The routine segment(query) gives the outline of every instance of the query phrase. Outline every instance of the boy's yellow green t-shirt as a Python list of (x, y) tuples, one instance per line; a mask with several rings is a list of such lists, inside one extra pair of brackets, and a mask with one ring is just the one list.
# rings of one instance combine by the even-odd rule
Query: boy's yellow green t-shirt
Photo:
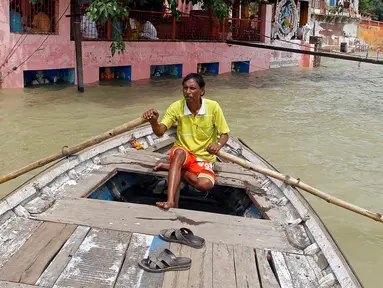
[(223, 134), (230, 132), (230, 131), (220, 106), (216, 101), (202, 98), (202, 104), (199, 113), (195, 116), (192, 114), (187, 106), (185, 99), (178, 100), (170, 105), (166, 111), (164, 116), (161, 121), (168, 129), (177, 122), (177, 140), (174, 145), (184, 147), (198, 158), (212, 162), (216, 162), (216, 156), (209, 153), (205, 150), (210, 143), (217, 142), (217, 136)]

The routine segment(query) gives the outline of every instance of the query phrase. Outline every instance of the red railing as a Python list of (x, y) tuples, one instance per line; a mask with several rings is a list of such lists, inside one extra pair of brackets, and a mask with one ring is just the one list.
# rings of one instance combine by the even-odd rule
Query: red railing
[(383, 28), (383, 22), (372, 20), (363, 20), (361, 23), (361, 24), (371, 26)]
[(223, 27), (222, 40), (229, 40), (252, 41), (260, 41), (261, 35), (261, 26), (262, 20), (254, 19), (249, 19), (229, 18), (225, 18), (223, 22)]
[(58, 0), (40, 1), (36, 5), (31, 4), (29, 0), (10, 0), (9, 3), (10, 27), (10, 32), (13, 33), (44, 34), (58, 34), (58, 11), (59, 13), (58, 4), (59, 4)]
[[(260, 27), (261, 20), (251, 19), (225, 18), (222, 22), (216, 17), (209, 17), (204, 11), (193, 11), (189, 14), (184, 14), (177, 19), (167, 12), (129, 10), (129, 16), (122, 19), (115, 27), (122, 35), (124, 41), (148, 41), (152, 40), (163, 41), (174, 41), (178, 40), (185, 41), (225, 41), (228, 37), (235, 40), (259, 41), (260, 37)], [(90, 21), (84, 14), (81, 18), (81, 28), (83, 40), (103, 40), (110, 41), (114, 39), (115, 30), (109, 22), (101, 23), (100, 21), (94, 22)]]

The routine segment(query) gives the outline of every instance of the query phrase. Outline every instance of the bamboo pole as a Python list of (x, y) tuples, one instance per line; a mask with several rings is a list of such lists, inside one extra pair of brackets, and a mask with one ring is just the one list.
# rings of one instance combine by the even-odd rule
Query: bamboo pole
[(274, 178), (282, 181), (286, 183), (300, 188), (330, 203), (341, 207), (354, 212), (372, 219), (379, 222), (383, 222), (383, 218), (381, 214), (367, 210), (327, 194), (296, 179), (269, 169), (253, 164), (245, 160), (232, 155), (222, 151), (219, 151), (217, 155), (222, 158), (228, 160), (245, 168), (253, 170), (260, 173)]
[(101, 134), (93, 138), (66, 149), (62, 151), (45, 158), (41, 159), (26, 166), (20, 169), (6, 175), (0, 177), (0, 184), (16, 178), (21, 175), (59, 159), (69, 155), (74, 154), (82, 150), (106, 140), (115, 136), (123, 133), (139, 125), (143, 124), (148, 121), (140, 117)]
[(359, 56), (355, 56), (347, 55), (339, 53), (333, 53), (317, 51), (314, 51), (299, 49), (285, 47), (269, 45), (261, 43), (248, 42), (244, 41), (231, 40), (227, 40), (225, 43), (235, 45), (245, 46), (264, 49), (281, 51), (302, 54), (318, 56), (339, 59), (353, 61), (367, 63), (383, 65), (383, 60), (377, 60), (370, 58), (362, 58)]

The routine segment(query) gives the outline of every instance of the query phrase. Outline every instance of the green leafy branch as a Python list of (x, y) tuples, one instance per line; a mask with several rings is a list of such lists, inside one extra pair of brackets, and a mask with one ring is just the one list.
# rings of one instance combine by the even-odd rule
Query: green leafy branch
[[(229, 6), (226, 2), (225, 0), (182, 0), (182, 4), (186, 2), (186, 4), (192, 3), (192, 5), (201, 4), (202, 4), (202, 9), (206, 11), (210, 8), (212, 9), (212, 14), (214, 15), (221, 20), (229, 15), (229, 11), (230, 7)], [(171, 8), (172, 14), (178, 18), (182, 14), (177, 8), (178, 5), (177, 0), (169, 0), (169, 4)]]
[(113, 32), (113, 38), (110, 47), (112, 55), (113, 57), (117, 51), (118, 54), (123, 53), (125, 49), (125, 45), (121, 31), (116, 28), (120, 23), (123, 17), (127, 17), (129, 14), (128, 9), (128, 5), (131, 1), (105, 0), (94, 0), (89, 6), (86, 11), (86, 15), (90, 21), (96, 21), (98, 20), (104, 23), (107, 21), (110, 21)]

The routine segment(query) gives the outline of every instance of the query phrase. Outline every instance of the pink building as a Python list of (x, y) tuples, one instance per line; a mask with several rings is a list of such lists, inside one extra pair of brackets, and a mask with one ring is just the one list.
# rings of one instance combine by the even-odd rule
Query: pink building
[[(146, 79), (162, 69), (160, 73), (164, 73), (163, 67), (172, 67), (174, 75), (182, 77), (191, 72), (197, 72), (201, 67), (200, 63), (211, 63), (204, 68), (210, 69), (216, 74), (226, 73), (247, 66), (247, 72), (251, 72), (270, 68), (270, 50), (228, 45), (224, 41), (230, 31), (233, 38), (253, 41), (270, 40), (259, 35), (270, 35), (271, 27), (271, 5), (264, 5), (260, 10), (261, 20), (237, 20), (239, 24), (236, 30), (231, 29), (229, 20), (224, 20), (224, 25), (218, 26), (204, 19), (209, 18), (200, 11), (196, 11), (199, 16), (191, 17), (192, 12), (178, 20), (163, 12), (154, 13), (137, 11), (132, 12), (134, 19), (125, 19), (130, 26), (130, 31), (123, 31), (126, 37), (126, 48), (123, 54), (111, 56), (109, 40), (113, 32), (109, 23), (86, 23), (89, 31), (88, 39), (83, 39), (82, 48), (84, 79), (85, 84), (98, 82), (101, 78), (101, 74), (107, 72), (104, 67), (123, 67), (117, 72), (112, 69), (114, 74), (123, 73), (125, 79), (132, 80)], [(37, 71), (42, 70), (49, 82), (55, 81), (53, 76), (63, 77), (68, 81), (74, 83), (76, 62), (75, 57), (75, 45), (71, 37), (71, 17), (65, 17), (71, 14), (70, 0), (50, 0), (48, 7), (43, 8), (50, 17), (48, 26), (40, 29), (49, 29), (44, 32), (39, 31), (31, 27), (36, 14), (35, 7), (26, 0), (14, 0), (17, 7), (8, 0), (0, 2), (0, 88), (20, 88), (32, 83)], [(136, 24), (142, 28), (149, 19), (156, 29), (156, 40), (139, 41), (135, 35), (137, 29)], [(17, 24), (17, 14), (21, 9), (23, 28)], [(188, 11), (192, 7), (186, 7)], [(236, 69), (235, 63), (239, 64)]]

